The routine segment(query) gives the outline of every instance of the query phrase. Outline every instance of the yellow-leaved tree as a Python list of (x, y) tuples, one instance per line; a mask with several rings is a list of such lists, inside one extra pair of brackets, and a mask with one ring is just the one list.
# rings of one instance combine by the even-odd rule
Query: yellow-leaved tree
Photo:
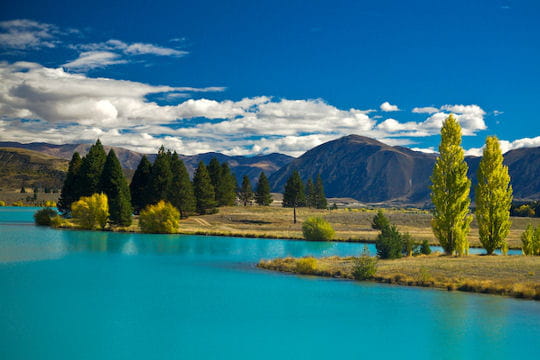
[(180, 214), (176, 208), (168, 202), (161, 200), (157, 204), (148, 206), (143, 210), (141, 212), (139, 218), (139, 225), (142, 232), (149, 233), (176, 233), (178, 230)]
[(461, 127), (456, 118), (451, 114), (443, 123), (441, 131), (441, 142), (439, 146), (439, 156), (436, 161), (431, 178), (431, 198), (434, 205), (432, 224), (433, 232), (446, 254), (467, 255), (469, 250), (468, 235), (472, 218), (469, 214), (470, 199), (469, 195), (471, 183), (467, 176), (468, 166), (464, 159), (464, 151), (461, 145)]
[(510, 217), (510, 209), (512, 201), (512, 188), (510, 184), (510, 178), (507, 166), (503, 165), (503, 157), (499, 142), (495, 136), (486, 138), (486, 143), (477, 173), (478, 182), (475, 195), (476, 203), (476, 218), (478, 223), (480, 240), (488, 255), (492, 254), (495, 249), (501, 249), (505, 254), (507, 251), (507, 245), (506, 238), (509, 232), (511, 224)]
[(90, 230), (99, 229), (104, 229), (107, 223), (109, 212), (108, 199), (106, 195), (102, 193), (96, 193), (87, 197), (82, 197), (71, 205), (72, 217), (78, 223), (81, 228)]

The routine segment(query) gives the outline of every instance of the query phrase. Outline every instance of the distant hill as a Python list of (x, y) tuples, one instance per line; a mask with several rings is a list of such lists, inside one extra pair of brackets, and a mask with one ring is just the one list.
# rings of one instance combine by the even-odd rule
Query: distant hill
[(9, 190), (20, 189), (23, 185), (30, 189), (34, 187), (56, 189), (61, 189), (69, 161), (31, 150), (15, 148), (0, 147), (0, 188), (3, 190)]
[[(179, 155), (184, 161), (191, 176), (201, 159), (207, 165), (214, 156), (221, 162), (227, 161), (232, 171), (240, 182), (243, 175), (247, 175), (253, 184), (258, 178), (262, 170), (269, 176), (295, 158), (285, 155), (276, 153), (267, 155), (245, 156), (229, 156), (218, 153), (211, 152), (197, 155)], [(78, 152), (82, 157), (86, 154), (92, 144), (71, 144), (57, 145), (45, 143), (30, 143), (26, 144), (15, 142), (0, 142), (0, 147), (5, 147), (25, 149), (34, 151), (59, 158), (70, 160), (74, 152)], [(125, 171), (129, 178), (138, 165), (143, 155), (144, 154), (118, 147), (113, 147), (104, 145), (106, 152), (113, 148), (124, 169), (132, 171)], [(146, 154), (151, 162), (155, 159), (156, 154)]]
[[(298, 169), (304, 181), (321, 173), (327, 197), (351, 197), (362, 202), (407, 204), (419, 206), (428, 206), (430, 202), (429, 195), (430, 178), (437, 155), (420, 152), (403, 147), (393, 147), (373, 139), (357, 135), (350, 135), (326, 143), (313, 148), (272, 175), (269, 180), (273, 191), (282, 193), (284, 184), (294, 168)], [(505, 153), (505, 162), (508, 166), (516, 199), (540, 200), (540, 148), (524, 148)], [(466, 157), (469, 167), (469, 175), (476, 183), (476, 173), (480, 159), (479, 157)]]

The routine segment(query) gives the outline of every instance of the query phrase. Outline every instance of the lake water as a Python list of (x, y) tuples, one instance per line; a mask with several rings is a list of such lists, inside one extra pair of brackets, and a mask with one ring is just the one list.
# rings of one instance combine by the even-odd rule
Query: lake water
[(540, 354), (540, 303), (494, 296), (289, 275), (259, 270), (255, 266), (259, 259), (286, 256), (357, 255), (364, 245), (345, 243), (320, 243), (279, 240), (167, 235), (153, 235), (57, 230), (33, 226), (32, 220), (33, 208), (0, 208), (0, 359), (351, 359), (355, 358), (479, 359), (539, 358)]

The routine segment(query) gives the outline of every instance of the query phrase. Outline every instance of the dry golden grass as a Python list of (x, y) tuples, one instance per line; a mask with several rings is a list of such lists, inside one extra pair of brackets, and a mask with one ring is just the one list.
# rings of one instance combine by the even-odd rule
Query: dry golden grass
[[(292, 209), (279, 207), (239, 206), (220, 208), (217, 214), (201, 216), (193, 216), (180, 222), (180, 232), (188, 234), (227, 235), (253, 237), (286, 238), (303, 238), (301, 227), (303, 221), (311, 216), (322, 216), (331, 223), (336, 231), (336, 241), (374, 241), (378, 232), (372, 229), (370, 223), (377, 210), (349, 210), (345, 209), (333, 210), (320, 210), (304, 208), (297, 209), (298, 221), (297, 225), (292, 223)], [(402, 232), (408, 232), (417, 240), (427, 239), (432, 244), (437, 244), (431, 230), (431, 215), (425, 211), (417, 210), (400, 210), (386, 209), (385, 213), (393, 224), (394, 222)], [(521, 248), (520, 236), (527, 224), (540, 225), (540, 218), (513, 218), (512, 228), (508, 237), (509, 248)], [(480, 246), (476, 222), (473, 222), (469, 238), (471, 246)]]
[[(504, 295), (522, 298), (540, 300), (540, 257), (510, 256), (486, 256), (476, 255), (465, 257), (453, 257), (436, 254), (429, 256), (408, 257), (394, 260), (379, 260), (376, 273), (373, 280), (380, 282), (412, 286), (423, 286), (443, 288), (450, 290), (456, 290)], [(352, 279), (353, 257), (330, 257), (316, 260), (309, 271), (303, 272), (297, 263), (303, 259), (286, 258), (260, 262), (258, 266), (266, 269), (287, 272)]]

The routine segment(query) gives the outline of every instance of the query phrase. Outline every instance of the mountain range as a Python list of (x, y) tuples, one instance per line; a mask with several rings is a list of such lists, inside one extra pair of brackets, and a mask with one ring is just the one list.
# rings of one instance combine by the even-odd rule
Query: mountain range
[[(429, 206), (430, 178), (437, 155), (412, 150), (405, 147), (388, 145), (374, 139), (357, 135), (349, 135), (320, 145), (308, 151), (297, 159), (283, 154), (275, 154), (252, 156), (229, 156), (218, 153), (208, 153), (188, 156), (180, 155), (191, 175), (200, 160), (207, 163), (215, 156), (220, 162), (227, 162), (239, 181), (246, 174), (254, 184), (262, 170), (267, 173), (273, 192), (282, 192), (286, 181), (295, 168), (299, 171), (303, 180), (321, 175), (327, 196), (339, 198), (353, 198), (361, 202), (403, 205)], [(513, 150), (505, 153), (505, 164), (509, 167), (515, 199), (522, 200), (540, 200), (540, 147)], [(77, 144), (55, 145), (40, 143), (23, 144), (14, 142), (0, 142), (0, 148), (4, 147), (26, 149), (27, 153), (36, 152), (49, 156), (45, 162), (60, 158), (67, 164), (66, 160), (71, 158), (73, 152), (77, 151), (84, 155), (88, 150), (91, 144)], [(133, 171), (142, 157), (141, 153), (121, 148), (113, 147), (123, 167)], [(480, 157), (465, 157), (469, 167), (469, 173), (474, 185)], [(0, 165), (8, 164), (12, 175), (17, 166), (29, 166), (30, 162), (18, 161), (16, 166), (9, 165), (7, 156), (0, 157)], [(148, 156), (151, 161), (155, 158), (155, 154)], [(41, 159), (37, 168), (43, 165), (43, 159)], [(14, 187), (21, 186), (17, 182)], [(107, 151), (111, 148), (105, 145)]]

